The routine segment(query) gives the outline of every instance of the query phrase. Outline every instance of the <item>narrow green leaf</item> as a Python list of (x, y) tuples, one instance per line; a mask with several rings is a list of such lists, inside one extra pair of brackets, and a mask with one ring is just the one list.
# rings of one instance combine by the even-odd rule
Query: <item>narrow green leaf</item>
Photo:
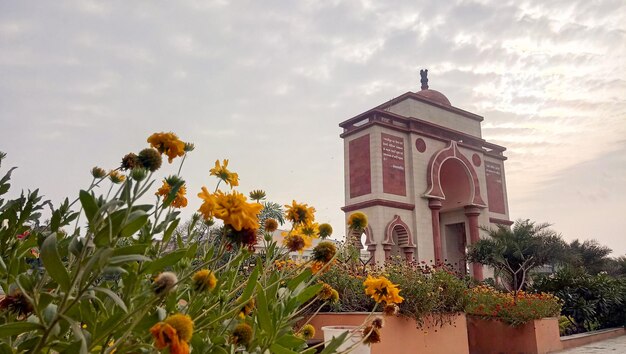
[(262, 284), (257, 284), (257, 288), (256, 305), (257, 310), (256, 313), (260, 328), (267, 333), (270, 338), (274, 328), (271, 322), (270, 312), (268, 306), (268, 302), (265, 293), (265, 289), (260, 285)]
[(82, 189), (79, 194), (79, 198), (84, 211), (88, 221), (91, 222), (96, 214), (98, 210), (97, 204), (93, 195), (88, 192)]
[(280, 337), (276, 340), (276, 343), (281, 345), (287, 348), (298, 348), (303, 345), (306, 341), (303, 339), (290, 334), (287, 334)]
[(132, 245), (119, 248), (115, 248), (112, 255), (115, 256), (127, 255), (134, 254), (143, 254), (148, 245), (149, 244), (134, 244), (136, 245)]
[(121, 237), (127, 237), (131, 236), (140, 229), (148, 222), (148, 215), (144, 211), (139, 210), (131, 212), (128, 219), (121, 232)]
[(334, 337), (330, 342), (326, 343), (325, 342), (325, 347), (323, 351), (319, 354), (330, 354), (335, 353), (337, 348), (345, 341), (349, 333), (350, 332), (345, 332), (338, 336), (339, 337)]
[(272, 353), (277, 354), (296, 354), (298, 353), (293, 351), (289, 349), (288, 349), (277, 343), (274, 343), (270, 345), (270, 349)]
[(131, 255), (123, 255), (111, 257), (108, 262), (111, 265), (115, 265), (132, 262), (136, 261), (137, 262), (143, 262), (152, 260), (148, 257), (141, 255), (137, 254), (133, 254)]
[(317, 294), (318, 294), (323, 285), (324, 284), (318, 283), (307, 288), (300, 293), (298, 294), (296, 298), (299, 303), (302, 304), (309, 300)]
[(63, 291), (69, 291), (71, 284), (69, 275), (65, 266), (61, 260), (58, 251), (56, 233), (53, 233), (44, 240), (42, 244), (40, 256), (44, 266), (51, 278), (55, 280), (60, 286)]
[(125, 303), (124, 302), (119, 296), (109, 289), (105, 288), (98, 287), (94, 287), (93, 290), (100, 292), (106, 295), (118, 305), (123, 311), (127, 313), (129, 311), (128, 310)]
[(0, 325), (0, 337), (7, 337), (21, 334), (27, 332), (38, 330), (39, 331), (43, 331), (44, 327), (40, 324), (36, 323), (21, 321), (23, 322), (14, 322)]
[(259, 275), (261, 268), (261, 263), (257, 264), (248, 278), (246, 286), (241, 296), (241, 298), (243, 302), (247, 302), (250, 298), (256, 286)]
[(163, 245), (164, 244), (167, 244), (170, 240), (172, 235), (179, 223), (179, 220), (181, 219), (176, 219), (170, 224), (164, 233), (162, 240)]
[(163, 256), (162, 258), (156, 259), (151, 262), (147, 264), (143, 271), (145, 273), (150, 273), (148, 274), (154, 273), (161, 270), (166, 267), (171, 266), (178, 262), (186, 253), (188, 249), (179, 249)]

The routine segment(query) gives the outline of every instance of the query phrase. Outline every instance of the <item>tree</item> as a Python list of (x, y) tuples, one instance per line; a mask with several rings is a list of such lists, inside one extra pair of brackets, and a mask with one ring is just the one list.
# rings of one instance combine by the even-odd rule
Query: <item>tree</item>
[(610, 260), (608, 256), (612, 251), (609, 247), (601, 245), (595, 240), (586, 240), (582, 243), (577, 239), (569, 244), (568, 256), (572, 257), (571, 264), (576, 267), (581, 267), (589, 273), (594, 275), (607, 270)]
[(468, 261), (480, 263), (492, 267), (498, 276), (503, 280), (502, 284), (516, 296), (518, 291), (524, 288), (528, 280), (528, 273), (532, 270), (544, 265), (552, 263), (563, 258), (567, 245), (557, 233), (549, 228), (550, 225), (545, 223), (537, 224), (528, 220), (517, 220), (512, 227), (500, 225), (495, 229), (483, 229), (489, 233), (489, 238), (482, 239), (470, 247), (467, 256)]

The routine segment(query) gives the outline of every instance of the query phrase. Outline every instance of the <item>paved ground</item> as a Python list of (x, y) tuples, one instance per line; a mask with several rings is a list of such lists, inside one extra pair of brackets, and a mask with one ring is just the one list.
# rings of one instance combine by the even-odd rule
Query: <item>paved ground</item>
[(622, 336), (602, 341), (597, 342), (583, 346), (559, 352), (557, 354), (596, 354), (603, 353), (622, 354), (626, 354), (626, 335), (622, 335)]

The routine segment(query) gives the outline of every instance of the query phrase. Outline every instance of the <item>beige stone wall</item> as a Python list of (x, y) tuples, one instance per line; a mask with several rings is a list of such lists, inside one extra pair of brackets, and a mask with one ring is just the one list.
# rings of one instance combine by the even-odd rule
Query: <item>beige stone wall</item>
[(469, 134), (481, 138), (481, 131), (480, 122), (437, 107), (411, 98), (399, 102), (386, 110), (407, 117), (416, 118), (448, 128)]

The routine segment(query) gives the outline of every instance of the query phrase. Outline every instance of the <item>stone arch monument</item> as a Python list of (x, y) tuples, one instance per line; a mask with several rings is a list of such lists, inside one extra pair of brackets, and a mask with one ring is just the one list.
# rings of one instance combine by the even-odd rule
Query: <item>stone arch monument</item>
[[(505, 148), (485, 141), (481, 136), (482, 116), (454, 107), (443, 94), (428, 87), (427, 70), (421, 70), (421, 91), (406, 93), (341, 123), (343, 129), (345, 177), (345, 207), (346, 219), (352, 212), (360, 211), (368, 215), (369, 225), (365, 233), (365, 245), (359, 241), (357, 246), (367, 249), (376, 263), (394, 255), (403, 257), (408, 261), (444, 262), (452, 264), (461, 272), (468, 270), (464, 259), (466, 246), (481, 238), (481, 226), (510, 225), (504, 169)], [(471, 275), (478, 279), (483, 279), (483, 267), (478, 264), (471, 264)], [(346, 234), (350, 237), (362, 236)]]

